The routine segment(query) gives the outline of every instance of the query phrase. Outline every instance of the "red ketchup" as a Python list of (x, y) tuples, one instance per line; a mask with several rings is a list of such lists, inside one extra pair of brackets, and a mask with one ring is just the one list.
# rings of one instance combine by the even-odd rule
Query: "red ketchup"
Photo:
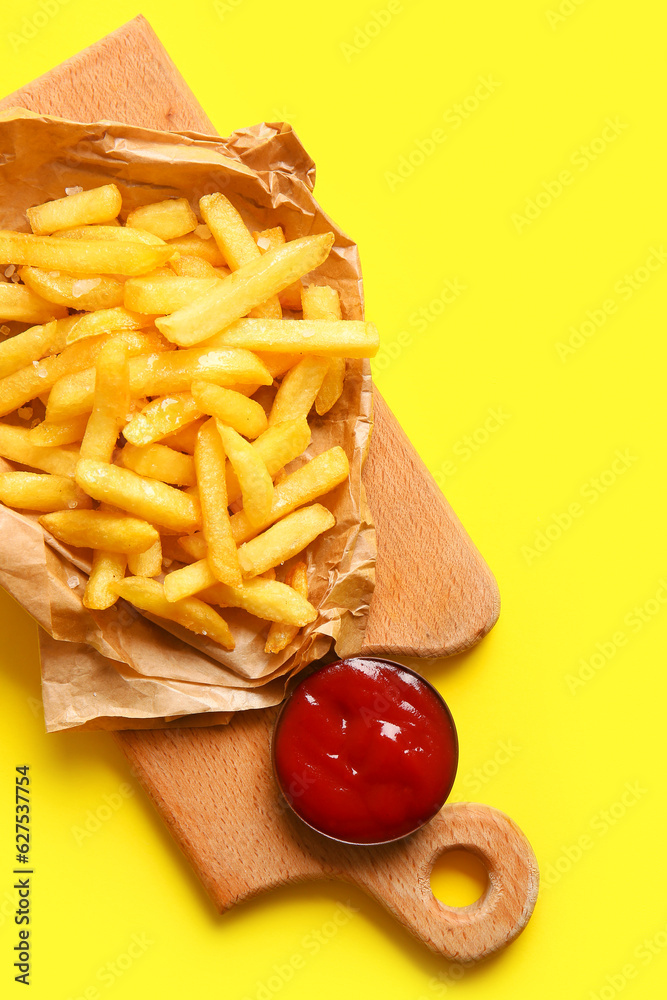
[(273, 743), (274, 768), (281, 791), (298, 816), (314, 829), (337, 840), (357, 844), (376, 844), (395, 840), (415, 831), (439, 811), (453, 786), (458, 760), (458, 745), (455, 727), (447, 706), (436, 690), (416, 673), (398, 664), (375, 658), (357, 657), (325, 665), (301, 681), (285, 704), (277, 720)]

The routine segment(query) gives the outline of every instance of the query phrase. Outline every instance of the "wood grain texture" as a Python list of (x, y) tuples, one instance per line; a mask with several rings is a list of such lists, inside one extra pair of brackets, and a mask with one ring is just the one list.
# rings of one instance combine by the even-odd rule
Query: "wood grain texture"
[[(367, 653), (421, 657), (439, 657), (461, 652), (481, 639), (495, 623), (499, 613), (499, 595), (495, 579), (377, 390), (375, 394), (375, 425), (364, 475), (369, 502), (377, 528), (378, 545), (377, 580), (363, 651)], [(85, 121), (108, 119), (164, 130), (191, 130), (214, 134), (214, 128), (145, 19), (141, 16), (0, 102), (0, 110), (19, 105), (38, 112)]]
[[(343, 879), (366, 889), (429, 947), (457, 961), (471, 961), (489, 954), (514, 938), (527, 923), (537, 894), (537, 867), (529, 843), (508, 817), (485, 806), (462, 803), (448, 806), (417, 835), (382, 849), (339, 846), (305, 827), (280, 800), (270, 769), (270, 735), (276, 711), (239, 713), (228, 727), (116, 733), (116, 738), (173, 835), (221, 911), (270, 887), (308, 879)], [(500, 602), (494, 578), (379, 394), (375, 395), (375, 424), (364, 479), (378, 531), (377, 583), (364, 648), (367, 653), (439, 657), (459, 652), (481, 639), (497, 620)], [(144, 18), (140, 17), (1, 102), (0, 110), (19, 105), (38, 112), (84, 121), (111, 119), (159, 129), (215, 131)], [(480, 855), (489, 873), (489, 889), (475, 905), (459, 910), (443, 906), (432, 895), (429, 878), (434, 861), (442, 851), (462, 845)]]
[[(534, 906), (538, 887), (538, 871), (532, 849), (518, 827), (504, 814), (481, 804), (459, 803), (445, 806), (430, 824), (411, 837), (384, 847), (355, 847), (336, 843), (312, 831), (293, 814), (281, 797), (271, 771), (270, 742), (276, 711), (240, 713), (230, 726), (218, 729), (127, 732), (116, 734), (137, 775), (146, 788), (178, 844), (194, 866), (213, 901), (221, 912), (272, 887), (314, 879), (338, 879), (358, 885), (386, 907), (403, 925), (431, 949), (457, 962), (475, 961), (512, 941), (525, 926)], [(443, 852), (454, 847), (474, 851), (488, 871), (488, 890), (474, 905), (463, 908), (449, 908), (434, 898), (429, 881), (434, 862)]]

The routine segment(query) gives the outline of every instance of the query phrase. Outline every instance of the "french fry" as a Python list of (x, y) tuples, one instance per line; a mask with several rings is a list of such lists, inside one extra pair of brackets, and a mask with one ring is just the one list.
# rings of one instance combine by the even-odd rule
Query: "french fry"
[(191, 389), (193, 399), (201, 412), (217, 418), (247, 438), (253, 439), (266, 430), (268, 425), (266, 415), (260, 404), (235, 391), (206, 382), (193, 382)]
[[(51, 355), (11, 374), (0, 380), (0, 416), (4, 416), (33, 399), (46, 393), (62, 378), (71, 378), (76, 374), (84, 371), (94, 364), (101, 350), (112, 337), (120, 343), (125, 344), (130, 352), (136, 353), (154, 343), (157, 335), (151, 336), (131, 331), (121, 331), (115, 334), (85, 339), (67, 347), (58, 355)], [(84, 411), (79, 410), (76, 414), (64, 414), (63, 420)], [(92, 374), (92, 388), (94, 391), (94, 368)], [(89, 412), (92, 408), (92, 392), (91, 394)], [(52, 422), (62, 422), (58, 417)]]
[(128, 555), (128, 568), (131, 575), (152, 578), (158, 576), (162, 571), (162, 549), (161, 540), (159, 539), (148, 549), (142, 553)]
[(207, 555), (207, 544), (203, 532), (197, 532), (177, 539), (177, 543), (180, 549), (189, 556), (191, 560), (205, 560)]
[(77, 193), (27, 209), (26, 214), (34, 234), (44, 235), (79, 225), (104, 223), (116, 218), (121, 209), (122, 201), (120, 192), (115, 184), (109, 184)]
[(17, 321), (38, 324), (44, 324), (54, 319), (66, 316), (68, 311), (63, 307), (48, 301), (28, 287), (11, 282), (2, 281), (0, 285), (0, 318), (4, 321)]
[[(341, 320), (340, 298), (336, 289), (328, 286), (321, 286), (311, 285), (302, 291), (302, 301), (303, 319)], [(330, 358), (329, 367), (315, 401), (315, 409), (319, 416), (323, 415), (330, 410), (340, 397), (343, 390), (346, 366), (345, 358)]]
[[(130, 394), (135, 398), (150, 395), (163, 395), (188, 391), (192, 381), (204, 379), (220, 384), (254, 383), (269, 384), (273, 380), (262, 362), (250, 351), (191, 349), (133, 357), (130, 362)], [(94, 386), (94, 370), (88, 370), (62, 378), (53, 386), (47, 408), (48, 421), (60, 422), (92, 409)], [(2, 385), (0, 381), (0, 403), (2, 400)]]
[(76, 321), (72, 326), (67, 335), (66, 341), (68, 345), (85, 338), (113, 332), (120, 330), (138, 330), (151, 325), (153, 318), (129, 311), (122, 306), (112, 308), (100, 309), (76, 317)]
[(330, 528), (335, 524), (335, 518), (326, 508), (318, 503), (293, 512), (253, 539), (238, 547), (238, 557), (244, 579), (255, 577), (280, 564), (300, 552), (319, 535)]
[(123, 282), (109, 275), (91, 276), (80, 276), (45, 270), (35, 267), (21, 267), (18, 272), (26, 285), (43, 298), (58, 305), (80, 310), (109, 309), (123, 304)]
[(78, 449), (73, 450), (59, 447), (41, 447), (33, 445), (29, 436), (29, 429), (0, 423), (0, 456), (26, 466), (56, 475), (73, 479), (79, 456)]
[(269, 426), (302, 416), (307, 417), (319, 392), (329, 367), (329, 359), (308, 354), (286, 373), (278, 390), (268, 420)]
[(32, 445), (43, 447), (55, 447), (82, 441), (89, 418), (86, 413), (63, 423), (50, 423), (45, 421), (30, 429), (28, 439)]
[(105, 610), (114, 605), (118, 599), (118, 594), (111, 589), (113, 584), (123, 579), (128, 560), (128, 556), (124, 553), (95, 550), (93, 554), (92, 567), (85, 590), (83, 600), (84, 606), (92, 610)]
[(51, 353), (54, 348), (54, 344), (61, 349), (58, 343), (58, 322), (54, 320), (43, 325), (34, 326), (22, 333), (17, 334), (0, 344), (0, 379), (11, 374)]
[(172, 535), (162, 535), (161, 539), (163, 562), (166, 569), (174, 561), (185, 563), (196, 561), (182, 550), (178, 543), (176, 538)]
[(225, 449), (215, 420), (209, 420), (200, 428), (197, 438), (194, 458), (201, 511), (202, 525), (208, 546), (208, 560), (215, 579), (221, 582), (236, 585), (242, 583), (236, 547), (231, 534), (228, 510), (228, 501), (225, 476)]
[(173, 273), (169, 275), (147, 276), (129, 279), (124, 286), (124, 304), (127, 309), (141, 314), (160, 315), (171, 313), (186, 307), (220, 285), (222, 279), (217, 276), (204, 278), (180, 276)]
[(226, 266), (225, 259), (211, 234), (207, 240), (202, 238), (196, 233), (191, 233), (178, 239), (170, 241), (169, 245), (173, 252), (177, 252), (185, 256), (196, 256), (209, 263), (214, 267)]
[(199, 256), (184, 254), (177, 254), (170, 261), (170, 266), (176, 275), (188, 277), (201, 278), (220, 278), (225, 276), (230, 273), (228, 268), (224, 267), (217, 269), (205, 259)]
[[(253, 232), (253, 238), (262, 253), (285, 244), (285, 237), (282, 227), (278, 226), (267, 229), (260, 232)], [(278, 296), (281, 306), (288, 309), (297, 311), (301, 311), (301, 299), (302, 285), (299, 279), (280, 291)]]
[(319, 266), (327, 257), (334, 240), (333, 234), (328, 233), (315, 236), (303, 237), (273, 249), (248, 261), (201, 296), (171, 315), (156, 320), (156, 326), (168, 339), (182, 346), (189, 346), (208, 339), (270, 298), (297, 278)]
[(55, 537), (66, 544), (81, 547), (124, 553), (145, 551), (159, 539), (158, 531), (145, 520), (100, 510), (62, 510), (57, 512), (43, 515), (39, 520), (41, 525)]
[(197, 225), (197, 219), (187, 199), (182, 198), (164, 200), (136, 208), (127, 215), (126, 227), (147, 231), (165, 240), (179, 238), (193, 231)]
[(126, 344), (119, 340), (111, 339), (102, 348), (96, 360), (96, 370), (93, 409), (81, 444), (80, 455), (81, 459), (94, 459), (100, 462), (111, 462), (119, 433), (125, 422), (130, 401), (129, 390), (129, 368)]
[[(257, 259), (261, 256), (260, 251), (237, 210), (222, 193), (214, 193), (201, 198), (199, 204), (201, 214), (230, 269), (235, 271), (249, 262)], [(283, 315), (278, 299), (274, 296), (255, 310), (256, 314), (278, 319)]]
[(118, 224), (101, 225), (79, 226), (60, 231), (53, 235), (59, 238), (72, 239), (97, 240), (142, 243), (152, 245), (164, 245), (164, 241), (150, 232), (122, 227)]
[(303, 355), (299, 354), (276, 353), (266, 352), (257, 352), (257, 355), (267, 368), (274, 379), (279, 378), (300, 361)]
[[(252, 443), (266, 466), (271, 477), (305, 450), (310, 441), (311, 432), (306, 419), (300, 418), (270, 427)], [(241, 497), (241, 489), (236, 474), (230, 465), (226, 470), (226, 484), (229, 505)]]
[(187, 533), (200, 528), (201, 514), (199, 502), (193, 497), (159, 481), (145, 478), (130, 470), (88, 459), (79, 460), (76, 470), (76, 481), (81, 488), (94, 499), (111, 505), (174, 532)]
[(208, 605), (194, 597), (172, 603), (165, 599), (163, 586), (155, 580), (138, 577), (128, 577), (112, 585), (115, 592), (138, 608), (159, 617), (173, 621), (198, 634), (207, 636), (218, 642), (226, 649), (233, 650), (234, 641), (228, 626), (224, 619)]
[(113, 240), (70, 240), (49, 236), (40, 236), (0, 230), (0, 264), (28, 265), (49, 270), (59, 270), (74, 274), (89, 275), (141, 275), (167, 262), (174, 251), (169, 245), (148, 245), (138, 241), (124, 242)]
[(126, 440), (138, 446), (149, 445), (177, 431), (198, 419), (203, 411), (188, 392), (158, 397), (153, 400), (124, 427), (123, 433)]
[(241, 347), (253, 351), (272, 351), (281, 353), (314, 354), (330, 357), (369, 358), (375, 356), (379, 348), (379, 335), (374, 323), (348, 320), (333, 321), (317, 320), (283, 320), (246, 318), (238, 320), (211, 339), (211, 346)]
[(256, 449), (232, 428), (219, 421), (216, 421), (224, 449), (238, 479), (243, 499), (243, 508), (250, 523), (254, 525), (260, 525), (270, 513), (274, 491), (272, 479), (265, 463)]
[(190, 455), (194, 455), (198, 431), (207, 418), (203, 416), (194, 422), (163, 438), (161, 442), (174, 449)]
[[(265, 646), (265, 653), (276, 653), (280, 652), (295, 639), (299, 629), (296, 623), (282, 623), (274, 622), (270, 628)], [(299, 562), (288, 571), (285, 582), (298, 595), (307, 602), (308, 594), (307, 568), (305, 562)]]
[(262, 521), (253, 525), (244, 509), (232, 515), (230, 519), (232, 534), (236, 544), (240, 545), (296, 509), (329, 492), (346, 480), (349, 474), (349, 463), (343, 448), (336, 446), (316, 457), (288, 476), (278, 485), (274, 487), (273, 501), (270, 511)]
[(232, 607), (242, 608), (257, 617), (276, 623), (283, 623), (287, 627), (295, 626), (295, 630), (317, 619), (317, 611), (300, 592), (283, 583), (261, 577), (257, 577), (251, 580), (244, 581), (240, 587), (232, 587), (222, 584), (215, 584), (200, 593), (200, 597), (207, 602)]
[[(126, 443), (120, 454), (120, 462), (123, 467), (130, 469), (143, 476), (174, 485), (183, 486), (190, 486), (196, 483), (194, 464), (192, 457), (172, 449), (162, 444), (153, 443), (145, 446), (137, 446), (131, 443)], [(137, 573), (134, 575), (146, 575)]]
[(16, 508), (38, 511), (46, 513), (70, 509), (86, 509), (92, 507), (91, 499), (69, 478), (60, 476), (17, 471), (0, 474), (0, 500), (7, 505)]
[(203, 559), (177, 569), (165, 575), (164, 580), (164, 594), (167, 600), (172, 603), (195, 595), (219, 582), (208, 560)]

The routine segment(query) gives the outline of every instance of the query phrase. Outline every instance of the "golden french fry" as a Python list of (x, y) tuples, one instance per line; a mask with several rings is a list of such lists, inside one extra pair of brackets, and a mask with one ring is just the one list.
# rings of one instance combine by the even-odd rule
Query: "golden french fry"
[(183, 198), (168, 199), (139, 207), (128, 213), (125, 227), (137, 229), (149, 232), (164, 240), (168, 240), (181, 237), (193, 231), (197, 225), (197, 219), (187, 199)]
[(201, 417), (194, 422), (189, 424), (161, 439), (161, 443), (165, 444), (174, 449), (190, 455), (194, 455), (197, 437), (199, 429), (206, 421), (208, 417)]
[(140, 275), (166, 263), (175, 251), (168, 245), (148, 245), (138, 241), (124, 242), (113, 240), (70, 240), (49, 236), (40, 236), (0, 230), (0, 264), (28, 265), (49, 270), (61, 270), (72, 274), (93, 275), (107, 274), (116, 275)]
[(216, 267), (226, 266), (226, 262), (211, 233), (206, 240), (195, 232), (175, 240), (170, 241), (169, 245), (173, 251), (186, 256), (195, 256)]
[(236, 547), (231, 534), (225, 474), (226, 455), (219, 431), (214, 420), (208, 420), (198, 432), (194, 458), (204, 534), (207, 540), (209, 563), (215, 578), (221, 582), (236, 585), (242, 583)]
[(171, 535), (162, 535), (161, 538), (163, 562), (165, 569), (169, 567), (174, 561), (181, 563), (186, 563), (196, 561), (182, 550), (178, 544), (177, 539)]
[[(331, 287), (312, 285), (302, 290), (302, 307), (304, 320), (320, 319), (325, 320), (341, 320), (341, 314), (340, 299), (337, 290)], [(331, 409), (342, 393), (345, 375), (346, 363), (345, 358), (330, 358), (329, 367), (315, 401), (315, 409), (319, 416), (323, 415)]]
[(34, 326), (22, 333), (17, 334), (0, 343), (0, 378), (3, 378), (40, 359), (54, 350), (54, 344), (57, 349), (62, 349), (58, 342), (59, 338), (57, 321), (53, 320), (44, 325)]
[(165, 598), (163, 586), (155, 580), (138, 577), (128, 577), (112, 585), (117, 594), (138, 608), (159, 617), (173, 621), (195, 633), (209, 637), (231, 651), (234, 647), (234, 641), (228, 626), (224, 619), (208, 605), (194, 597), (172, 603)]
[(81, 442), (87, 427), (89, 417), (86, 413), (63, 423), (51, 423), (44, 421), (30, 430), (28, 439), (32, 445), (43, 447), (52, 447)]
[(75, 478), (79, 486), (93, 499), (106, 503), (172, 531), (180, 533), (193, 531), (200, 527), (201, 517), (199, 502), (191, 496), (159, 481), (143, 477), (130, 470), (88, 459), (78, 461)]
[(148, 549), (142, 553), (128, 555), (128, 568), (130, 573), (135, 576), (145, 577), (150, 578), (158, 576), (162, 571), (162, 546), (160, 538)]
[(120, 330), (138, 330), (144, 328), (152, 323), (152, 317), (131, 312), (122, 306), (112, 308), (102, 309), (76, 317), (76, 321), (72, 326), (67, 335), (66, 341), (68, 345), (84, 338), (114, 332)]
[(80, 276), (47, 270), (35, 267), (21, 267), (18, 272), (25, 284), (44, 299), (59, 305), (81, 310), (107, 309), (120, 306), (123, 302), (123, 282), (108, 275), (93, 276), (89, 275)]
[(124, 284), (124, 303), (126, 308), (141, 314), (160, 315), (172, 313), (185, 307), (220, 285), (222, 279), (217, 276), (205, 278), (182, 276), (172, 273), (158, 276), (149, 275), (130, 279)]
[[(258, 232), (253, 232), (253, 238), (262, 253), (275, 248), (285, 243), (285, 237), (282, 227), (278, 226)], [(302, 285), (299, 279), (280, 291), (278, 296), (281, 307), (296, 311), (301, 311), (301, 297)]]
[(307, 417), (319, 392), (329, 367), (329, 359), (312, 355), (307, 355), (286, 373), (276, 395), (268, 420), (269, 426), (302, 416)]
[(16, 471), (0, 474), (0, 500), (8, 506), (22, 509), (39, 511), (44, 513), (70, 509), (86, 509), (92, 506), (90, 498), (68, 477)]
[(316, 457), (288, 476), (278, 485), (274, 485), (273, 501), (270, 511), (260, 523), (253, 525), (248, 517), (245, 508), (232, 515), (230, 519), (233, 538), (237, 546), (247, 541), (258, 533), (296, 509), (327, 493), (346, 480), (349, 474), (349, 463), (344, 450), (338, 445)]
[[(295, 624), (291, 624), (274, 622), (270, 628), (265, 646), (265, 653), (279, 653), (296, 637), (299, 629)], [(290, 587), (303, 599), (307, 601), (308, 593), (307, 568), (305, 562), (299, 562), (288, 571), (285, 582)]]
[(375, 356), (379, 348), (379, 335), (374, 323), (348, 320), (333, 321), (317, 320), (283, 320), (246, 318), (237, 320), (223, 331), (215, 335), (209, 343), (211, 347), (233, 346), (255, 351), (273, 351), (277, 353), (315, 354), (330, 357), (369, 358)]
[[(223, 255), (225, 261), (233, 272), (246, 264), (260, 257), (260, 251), (240, 215), (228, 199), (222, 193), (214, 193), (201, 198), (199, 204), (202, 216)], [(255, 309), (255, 314), (279, 319), (283, 314), (278, 300), (275, 296)]]
[(208, 560), (204, 559), (184, 566), (165, 575), (164, 580), (164, 594), (167, 600), (172, 603), (192, 596), (219, 582)]
[(57, 237), (68, 239), (99, 240), (122, 242), (138, 242), (153, 245), (164, 245), (164, 241), (151, 233), (140, 230), (124, 228), (119, 225), (108, 224), (104, 225), (79, 226), (59, 231), (53, 235)]
[(199, 256), (186, 254), (177, 254), (170, 261), (170, 266), (176, 275), (197, 278), (220, 278), (225, 276), (230, 273), (228, 269), (224, 267), (217, 269), (205, 259)]
[(154, 399), (124, 427), (123, 432), (126, 440), (138, 446), (151, 444), (191, 424), (200, 417), (203, 411), (189, 393), (179, 393)]
[(78, 449), (73, 450), (57, 447), (41, 447), (31, 444), (29, 429), (0, 423), (0, 456), (32, 468), (39, 469), (52, 474), (73, 479), (79, 456)]
[(219, 421), (216, 421), (224, 449), (238, 479), (243, 499), (243, 507), (250, 523), (260, 525), (270, 513), (274, 492), (272, 479), (265, 463), (256, 449), (232, 428)]
[(208, 548), (204, 534), (200, 531), (177, 539), (177, 543), (180, 549), (192, 560), (205, 560), (207, 555)]
[[(266, 466), (271, 477), (305, 450), (310, 441), (311, 433), (306, 418), (299, 418), (269, 428), (252, 443)], [(228, 466), (226, 470), (226, 481), (228, 500), (230, 504), (241, 498), (241, 490), (237, 476), (232, 467)]]
[(127, 347), (123, 340), (111, 339), (104, 344), (96, 360), (95, 371), (95, 385), (93, 407), (81, 445), (80, 453), (81, 459), (92, 459), (107, 463), (111, 462), (121, 428), (124, 426), (130, 402), (129, 385), (129, 365)]
[[(199, 348), (131, 358), (130, 364), (130, 392), (132, 397), (156, 396), (188, 391), (192, 381), (204, 379), (220, 384), (252, 383), (269, 384), (273, 380), (262, 362), (250, 351), (212, 350)], [(60, 422), (92, 409), (94, 386), (94, 371), (90, 370), (62, 378), (53, 386), (47, 408), (48, 421)], [(2, 399), (2, 385), (0, 381), (0, 403)], [(152, 335), (134, 333), (135, 337)]]
[(121, 193), (115, 184), (108, 184), (38, 205), (26, 210), (26, 214), (34, 234), (44, 235), (75, 226), (90, 224), (100, 224), (114, 219), (120, 211), (122, 203)]
[(210, 338), (291, 283), (295, 279), (319, 266), (327, 257), (334, 240), (333, 234), (328, 233), (315, 236), (303, 237), (270, 250), (254, 259), (249, 260), (226, 278), (220, 281), (208, 291), (171, 315), (156, 320), (156, 326), (168, 339), (182, 346), (190, 346)]
[(4, 282), (0, 283), (0, 318), (4, 321), (16, 321), (39, 324), (47, 323), (51, 320), (67, 316), (67, 311), (64, 307), (48, 301), (31, 288), (12, 282)]
[(238, 557), (244, 579), (255, 577), (273, 567), (277, 566), (301, 551), (320, 534), (335, 524), (335, 517), (323, 505), (315, 504), (291, 513), (258, 536), (238, 547)]
[(83, 600), (84, 606), (92, 610), (105, 610), (114, 605), (118, 599), (118, 594), (110, 587), (123, 578), (128, 560), (128, 556), (124, 553), (118, 552), (108, 552), (101, 550), (95, 550), (93, 554), (92, 567), (85, 590)]
[(40, 524), (55, 537), (66, 544), (81, 547), (124, 553), (145, 551), (159, 539), (158, 531), (145, 520), (100, 510), (62, 510), (57, 512), (46, 514), (39, 518)]
[(266, 430), (268, 425), (266, 415), (260, 404), (238, 392), (206, 382), (193, 382), (191, 388), (192, 396), (200, 411), (216, 418), (227, 424), (245, 437), (253, 439)]
[(300, 361), (303, 355), (299, 354), (294, 354), (263, 352), (256, 352), (258, 357), (265, 365), (274, 379), (279, 378)]
[(153, 443), (145, 446), (137, 446), (128, 442), (120, 453), (120, 462), (123, 467), (130, 469), (143, 476), (174, 485), (183, 486), (195, 485), (196, 481), (194, 462), (192, 457), (172, 449), (162, 444)]
[(240, 608), (260, 618), (276, 623), (299, 627), (308, 624), (317, 618), (317, 611), (300, 592), (283, 583), (261, 577), (244, 581), (240, 587), (232, 587), (222, 584), (214, 584), (200, 593), (201, 599), (211, 603)]

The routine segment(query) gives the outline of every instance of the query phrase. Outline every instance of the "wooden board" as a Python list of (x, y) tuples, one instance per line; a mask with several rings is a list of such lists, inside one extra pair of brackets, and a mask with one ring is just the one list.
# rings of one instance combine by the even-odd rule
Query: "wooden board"
[[(340, 878), (362, 886), (430, 947), (460, 961), (472, 961), (496, 950), (519, 933), (531, 914), (537, 891), (537, 867), (529, 843), (511, 820), (498, 811), (474, 804), (449, 805), (420, 833), (390, 848), (342, 848), (311, 832), (281, 805), (269, 767), (270, 733), (276, 711), (240, 713), (228, 727), (118, 733), (117, 738), (171, 831), (221, 911), (270, 887), (308, 878)], [(376, 391), (374, 432), (363, 478), (378, 532), (377, 582), (364, 647), (368, 653), (442, 658), (470, 647), (490, 631), (500, 611), (496, 581), (383, 400)], [(0, 110), (19, 105), (31, 110), (84, 121), (111, 119), (154, 128), (214, 133), (214, 129), (144, 18), (138, 18), (0, 103)], [(434, 861), (443, 850), (462, 845), (478, 854), (487, 866), (490, 886), (474, 906), (456, 910), (441, 905), (431, 894), (429, 876)]]

